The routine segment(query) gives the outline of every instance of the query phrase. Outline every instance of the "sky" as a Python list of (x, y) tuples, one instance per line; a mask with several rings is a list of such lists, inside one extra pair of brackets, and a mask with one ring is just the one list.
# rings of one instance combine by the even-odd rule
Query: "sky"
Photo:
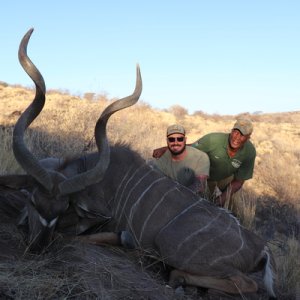
[(148, 1), (118, 0), (53, 0), (49, 1), (31, 0), (12, 0), (1, 3), (0, 34), (1, 45), (0, 60), (0, 80), (12, 84), (19, 84), (25, 87), (34, 87), (33, 83), (19, 64), (17, 55), (19, 44), (23, 36), (30, 28), (34, 28), (28, 47), (28, 55), (43, 75), (48, 90), (56, 89), (80, 96), (89, 92), (104, 95), (110, 98), (120, 98), (131, 94), (135, 86), (136, 64), (140, 65), (143, 81), (143, 91), (140, 99), (155, 109), (168, 109), (175, 105), (185, 108), (190, 114), (199, 111), (210, 114), (233, 115), (247, 112), (252, 113), (262, 112), (267, 113), (300, 111), (300, 1), (279, 0), (205, 0), (154, 0)]

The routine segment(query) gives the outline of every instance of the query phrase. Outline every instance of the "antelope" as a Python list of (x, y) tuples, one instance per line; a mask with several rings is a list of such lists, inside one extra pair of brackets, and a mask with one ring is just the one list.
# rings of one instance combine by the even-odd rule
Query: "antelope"
[(111, 115), (136, 103), (142, 93), (142, 81), (139, 66), (137, 66), (135, 91), (129, 96), (111, 103), (101, 114), (95, 126), (95, 136), (97, 151), (63, 163), (62, 159), (52, 158), (37, 160), (24, 143), (24, 132), (40, 113), (44, 107), (46, 89), (43, 77), (27, 55), (27, 47), (33, 28), (24, 35), (19, 47), (19, 61), (23, 68), (34, 82), (36, 91), (33, 101), (21, 115), (15, 126), (13, 134), (13, 152), (16, 159), (25, 171), (27, 175), (8, 175), (0, 177), (0, 184), (27, 190), (27, 199), (20, 214), (20, 223), (28, 225), (28, 242), (31, 249), (44, 249), (50, 242), (55, 231), (75, 236), (80, 236), (96, 226), (106, 223), (107, 232), (94, 232), (83, 236), (82, 241), (96, 244), (105, 242), (117, 243), (118, 232), (127, 232), (137, 247), (159, 255), (164, 262), (172, 268), (168, 285), (174, 288), (183, 285), (189, 285), (222, 291), (231, 294), (256, 293), (259, 284), (248, 276), (251, 272), (263, 271), (263, 279), (265, 288), (270, 297), (275, 297), (274, 286), (276, 272), (273, 256), (265, 241), (255, 234), (243, 227), (231, 213), (198, 196), (187, 188), (166, 177), (146, 163), (142, 157), (125, 145), (110, 146), (106, 135), (106, 125)]

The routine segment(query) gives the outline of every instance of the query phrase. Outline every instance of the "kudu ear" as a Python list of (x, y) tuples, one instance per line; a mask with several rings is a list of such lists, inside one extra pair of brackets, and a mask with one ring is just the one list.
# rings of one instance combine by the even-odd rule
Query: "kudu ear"
[(22, 189), (33, 187), (35, 183), (35, 181), (33, 177), (29, 175), (6, 175), (4, 176), (0, 176), (0, 187), (7, 187), (15, 189)]

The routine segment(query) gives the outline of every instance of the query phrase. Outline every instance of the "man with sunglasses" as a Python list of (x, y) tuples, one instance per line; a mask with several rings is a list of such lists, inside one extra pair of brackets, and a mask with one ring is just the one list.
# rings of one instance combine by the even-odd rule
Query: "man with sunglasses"
[[(204, 152), (209, 156), (210, 162), (210, 173), (207, 181), (211, 199), (219, 206), (228, 208), (236, 213), (236, 209), (234, 201), (234, 194), (241, 189), (245, 181), (252, 178), (253, 176), (254, 165), (256, 156), (256, 150), (250, 139), (253, 129), (252, 122), (246, 118), (239, 118), (234, 125), (230, 133), (211, 133), (204, 136), (191, 145), (193, 147)], [(160, 148), (153, 151), (153, 157), (158, 157), (163, 154), (164, 148)]]
[(153, 161), (152, 165), (158, 169), (167, 176), (173, 179), (183, 185), (188, 187), (196, 193), (204, 194), (206, 190), (206, 184), (209, 173), (209, 168), (210, 164), (208, 155), (207, 154), (192, 147), (186, 145), (187, 138), (185, 134), (185, 130), (183, 126), (176, 124), (167, 127), (167, 145), (165, 153), (159, 158)]

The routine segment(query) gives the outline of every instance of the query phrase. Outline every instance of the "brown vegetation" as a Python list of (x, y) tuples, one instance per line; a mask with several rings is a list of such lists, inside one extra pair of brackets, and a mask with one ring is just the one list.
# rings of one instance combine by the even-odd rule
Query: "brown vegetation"
[[(146, 254), (127, 252), (119, 249), (93, 247), (75, 251), (71, 244), (61, 241), (59, 236), (50, 254), (40, 256), (24, 253), (16, 259), (0, 253), (0, 298), (4, 296), (8, 299), (55, 299), (59, 298), (100, 299), (173, 299), (170, 291), (164, 287), (164, 276), (160, 264), (147, 258)], [(240, 219), (245, 226), (267, 239), (272, 247), (278, 267), (279, 273), (277, 288), (280, 299), (296, 299), (297, 287), (299, 294), (300, 270), (300, 247), (299, 243), (300, 229), (300, 112), (249, 115), (254, 122), (254, 132), (252, 138), (257, 150), (257, 155), (254, 178), (246, 182), (244, 190), (240, 195)], [(39, 158), (50, 156), (68, 157), (95, 150), (93, 135), (94, 125), (99, 115), (111, 100), (102, 95), (86, 94), (87, 98), (80, 98), (56, 91), (52, 91), (47, 96), (47, 100), (44, 110), (30, 128), (27, 134), (27, 144)], [(165, 130), (168, 125), (179, 122), (186, 127), (189, 143), (207, 133), (216, 131), (229, 132), (237, 116), (207, 115), (200, 111), (191, 116), (181, 106), (173, 106), (169, 112), (155, 110), (145, 103), (139, 103), (133, 107), (113, 115), (108, 126), (108, 132), (111, 143), (122, 142), (127, 143), (147, 160), (151, 159), (152, 150), (165, 144)], [(21, 113), (32, 100), (35, 91), (17, 86), (13, 87), (0, 81), (0, 150), (1, 174), (23, 172), (14, 159), (11, 148), (12, 128)], [(0, 230), (1, 238), (1, 247), (15, 247), (22, 250), (23, 237), (17, 229), (2, 223)], [(220, 299), (198, 294), (190, 293), (184, 299)], [(70, 257), (76, 258), (80, 263), (81, 267), (71, 265)], [(63, 261), (65, 265), (64, 273), (58, 266)], [(11, 235), (17, 242), (13, 245), (9, 244)]]

